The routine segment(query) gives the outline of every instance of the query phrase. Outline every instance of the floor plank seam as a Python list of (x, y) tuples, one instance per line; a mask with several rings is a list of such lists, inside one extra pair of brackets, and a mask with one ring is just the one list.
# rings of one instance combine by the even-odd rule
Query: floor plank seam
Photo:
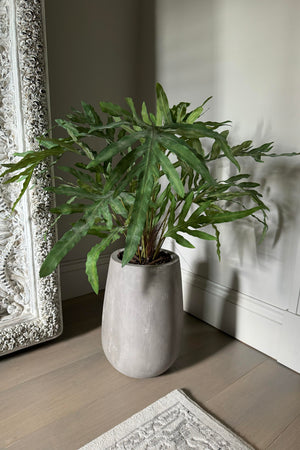
[(296, 415), (297, 416), (293, 418), (279, 433), (268, 445), (264, 450), (268, 450), (268, 449), (272, 450), (272, 447), (271, 447), (274, 443), (295, 421), (299, 419), (300, 415), (300, 413)]
[(227, 386), (216, 394), (211, 397), (205, 401), (205, 403), (209, 403), (211, 400), (215, 399), (219, 396), (221, 395), (233, 386), (238, 382), (249, 375), (249, 374), (268, 361), (268, 359), (257, 364), (245, 373), (239, 377)]
[(72, 365), (77, 364), (79, 362), (96, 355), (98, 353), (101, 358), (105, 358), (104, 354), (99, 353), (99, 350), (96, 350), (96, 351), (92, 353), (87, 356), (84, 356), (75, 360), (70, 363), (62, 365), (56, 368), (39, 375), (36, 376), (23, 381), (0, 391), (0, 393), (9, 391), (10, 390), (34, 381), (38, 380), (43, 377), (55, 373), (55, 372)]

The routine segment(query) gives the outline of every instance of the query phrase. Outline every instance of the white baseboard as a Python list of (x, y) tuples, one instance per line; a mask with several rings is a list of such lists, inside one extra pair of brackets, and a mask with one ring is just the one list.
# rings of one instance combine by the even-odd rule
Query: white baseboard
[(182, 270), (184, 301), (184, 309), (190, 313), (219, 329), (235, 337), (241, 341), (278, 360), (279, 347), (285, 311), (239, 292), (225, 287), (215, 282), (211, 281), (187, 271)]
[[(300, 316), (280, 309), (249, 296), (182, 269), (184, 307), (186, 311), (254, 348), (277, 360), (281, 363), (300, 373), (300, 353), (299, 349), (300, 335)], [(85, 258), (63, 262), (60, 268), (61, 274), (62, 300), (90, 293), (92, 290), (85, 273)], [(106, 279), (110, 255), (101, 255), (98, 262), (100, 289), (105, 289)]]
[(284, 317), (283, 321), (281, 337), (279, 345), (278, 356), (278, 362), (300, 373), (300, 320), (300, 316), (286, 311)]
[[(66, 261), (62, 262), (60, 266), (60, 274), (61, 282), (62, 300), (64, 300), (79, 296), (92, 292), (92, 289), (88, 281), (87, 276), (85, 272), (85, 264), (86, 258), (76, 259), (77, 260)], [(97, 265), (98, 269), (100, 289), (104, 289), (106, 281), (108, 267), (110, 255), (100, 255)]]

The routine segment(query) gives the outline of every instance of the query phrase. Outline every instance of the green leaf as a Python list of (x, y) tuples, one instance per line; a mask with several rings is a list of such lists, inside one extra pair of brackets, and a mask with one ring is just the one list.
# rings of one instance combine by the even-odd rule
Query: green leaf
[(212, 202), (208, 200), (209, 201), (201, 202), (200, 205), (193, 213), (189, 218), (188, 221), (189, 226), (191, 226), (197, 228), (199, 225), (199, 218), (204, 211), (208, 208), (210, 207)]
[(184, 161), (195, 170), (202, 175), (202, 177), (206, 180), (211, 184), (215, 184), (215, 181), (212, 177), (205, 163), (204, 159), (200, 155), (196, 155), (194, 149), (188, 146), (184, 140), (172, 135), (168, 135), (160, 135), (159, 138), (160, 143), (174, 153), (175, 153), (178, 158)]
[(149, 117), (149, 116), (145, 102), (142, 103), (142, 108), (141, 112), (142, 118), (145, 123), (149, 125), (152, 125), (152, 123)]
[(121, 117), (123, 116), (129, 119), (132, 117), (129, 111), (126, 110), (120, 107), (120, 106), (110, 102), (100, 102), (100, 106), (103, 112), (109, 114), (114, 117)]
[[(175, 220), (175, 219), (176, 201), (173, 195), (170, 199), (170, 202), (169, 211), (167, 214), (169, 213), (168, 224), (168, 229), (169, 229), (174, 226)], [(171, 194), (170, 190), (169, 193)]]
[(103, 202), (99, 207), (99, 208), (101, 215), (105, 221), (107, 226), (108, 230), (111, 230), (113, 226), (113, 221), (112, 217), (108, 204), (105, 202)]
[(300, 154), (299, 152), (291, 152), (289, 153), (282, 153), (278, 154), (274, 153), (270, 154), (265, 154), (262, 156), (273, 157), (286, 157), (295, 156), (299, 156)]
[(90, 206), (85, 214), (83, 219), (81, 219), (74, 224), (70, 230), (65, 233), (62, 237), (53, 247), (47, 256), (40, 269), (40, 276), (44, 277), (52, 273), (66, 254), (85, 236), (86, 236), (90, 228), (93, 224), (99, 215), (99, 204)]
[(95, 187), (99, 188), (99, 185), (92, 176), (79, 170), (74, 169), (73, 167), (65, 166), (58, 166), (58, 169), (64, 172), (70, 173), (72, 175), (78, 180), (78, 184), (83, 183), (90, 184), (94, 186)]
[(187, 107), (191, 104), (187, 102), (181, 102), (178, 104), (173, 106), (171, 110), (172, 118), (173, 118), (173, 122), (176, 122), (181, 123), (184, 119), (186, 115), (186, 113)]
[(225, 136), (216, 132), (212, 130), (205, 124), (201, 122), (196, 123), (192, 124), (183, 123), (179, 124), (170, 124), (165, 127), (166, 131), (170, 130), (174, 130), (176, 134), (179, 134), (185, 137), (190, 138), (197, 138), (206, 137), (216, 139), (219, 143), (223, 152), (230, 161), (240, 170), (240, 166), (226, 140)]
[(205, 156), (205, 153), (200, 140), (198, 139), (190, 139), (188, 142), (188, 144), (192, 146), (192, 148), (196, 150), (197, 153), (203, 157)]
[(110, 122), (105, 125), (96, 125), (90, 128), (89, 133), (89, 134), (93, 135), (95, 131), (103, 131), (111, 129), (119, 128), (123, 126), (124, 125), (129, 125), (130, 123), (131, 122), (123, 121), (120, 121), (116, 122)]
[(215, 231), (216, 235), (216, 242), (217, 240), (216, 249), (219, 260), (220, 262), (221, 258), (221, 253), (220, 251), (221, 245), (219, 237), (220, 237), (220, 233), (217, 227), (214, 224), (212, 225)]
[(22, 172), (21, 172), (5, 181), (3, 184), (7, 184), (12, 183), (17, 181), (18, 182), (22, 181), (27, 178), (27, 176), (32, 174), (33, 168), (34, 167), (30, 166), (29, 167)]
[(159, 127), (163, 123), (165, 124), (172, 123), (172, 118), (167, 97), (165, 92), (162, 87), (158, 82), (156, 85), (157, 108), (157, 124)]
[(51, 212), (56, 214), (65, 215), (76, 213), (82, 213), (87, 207), (87, 205), (81, 204), (76, 204), (74, 203), (72, 204), (67, 203), (62, 205), (56, 206), (57, 207), (51, 209)]
[(111, 189), (114, 185), (116, 183), (122, 179), (127, 172), (128, 170), (135, 161), (142, 155), (144, 151), (147, 147), (145, 145), (141, 145), (134, 149), (122, 158), (116, 166), (112, 171), (108, 180), (105, 186), (105, 191), (107, 191)]
[(0, 176), (2, 177), (13, 172), (32, 166), (34, 167), (38, 165), (41, 161), (51, 156), (59, 156), (63, 153), (63, 149), (59, 148), (54, 148), (50, 149), (46, 149), (41, 151), (35, 151), (29, 152), (19, 161), (15, 163), (2, 164), (2, 166), (8, 168)]
[(260, 183), (250, 182), (242, 182), (238, 184), (239, 187), (244, 188), (251, 188), (260, 186)]
[(193, 244), (191, 243), (186, 239), (182, 236), (177, 233), (173, 232), (171, 233), (169, 233), (168, 236), (173, 238), (179, 245), (189, 248), (195, 248)]
[(122, 178), (120, 182), (116, 187), (115, 192), (115, 196), (121, 195), (127, 188), (131, 191), (129, 192), (135, 192), (138, 184), (138, 180), (140, 177), (144, 170), (145, 164), (143, 160), (143, 158), (141, 161), (137, 161), (130, 170), (129, 169), (123, 178)]
[(121, 151), (126, 150), (138, 140), (146, 136), (146, 132), (135, 132), (125, 136), (118, 141), (109, 145), (103, 149), (95, 159), (88, 164), (87, 168), (89, 169), (94, 167), (101, 163), (110, 159)]
[(135, 106), (133, 100), (131, 99), (133, 98), (127, 97), (125, 99), (130, 108), (132, 115), (132, 116), (136, 122), (140, 122), (140, 120), (136, 112)]
[(110, 205), (112, 209), (116, 214), (120, 215), (125, 218), (127, 218), (128, 213), (122, 202), (122, 201), (117, 198), (110, 200)]
[(106, 237), (99, 243), (97, 244), (88, 252), (86, 262), (86, 272), (89, 281), (95, 293), (98, 294), (99, 290), (99, 283), (97, 267), (97, 262), (101, 253), (112, 243), (117, 240), (120, 236), (120, 228), (116, 228)]
[(157, 162), (152, 150), (153, 146), (153, 134), (146, 139), (147, 152), (145, 152), (144, 159), (144, 168), (138, 183), (135, 202), (133, 207), (132, 214), (128, 229), (124, 253), (122, 261), (122, 266), (126, 265), (131, 259), (137, 250), (142, 235), (151, 197), (152, 189), (154, 183), (153, 174), (153, 165)]
[(241, 179), (245, 178), (249, 178), (250, 176), (250, 174), (240, 174), (233, 176), (229, 178), (226, 180), (225, 181), (227, 184), (232, 183), (233, 183), (240, 180)]
[(12, 210), (13, 212), (15, 208), (18, 203), (21, 199), (25, 192), (26, 192), (27, 188), (28, 187), (32, 177), (33, 172), (33, 168), (32, 170), (26, 178), (24, 182), (20, 193), (18, 197), (15, 201), (12, 208)]
[(71, 138), (76, 142), (77, 141), (80, 134), (80, 133), (77, 128), (74, 124), (68, 121), (61, 119), (56, 119), (55, 122), (60, 126), (66, 130)]
[(88, 120), (89, 123), (97, 125), (101, 125), (102, 123), (102, 122), (99, 116), (96, 112), (94, 108), (89, 104), (88, 104), (83, 101), (82, 100), (81, 104), (84, 111), (85, 115)]
[(189, 234), (200, 239), (209, 240), (216, 240), (216, 237), (208, 233), (199, 230), (189, 229), (188, 227), (185, 231)]
[(89, 199), (93, 201), (95, 201), (96, 195), (95, 193), (88, 191), (85, 189), (81, 187), (74, 186), (62, 184), (56, 187), (50, 187), (44, 188), (48, 191), (54, 192), (58, 195), (65, 195), (70, 197), (83, 198)]
[(218, 158), (221, 152), (221, 147), (220, 143), (216, 140), (215, 140), (212, 146), (210, 154), (210, 160), (214, 160)]
[(212, 224), (229, 222), (234, 221), (238, 219), (244, 218), (248, 216), (253, 214), (259, 210), (263, 209), (262, 208), (261, 206), (258, 206), (253, 208), (240, 211), (236, 211), (232, 212), (230, 211), (226, 211), (222, 213), (211, 214), (207, 216), (202, 215), (204, 216), (199, 217), (199, 222), (197, 223), (206, 224)]
[(185, 121), (187, 123), (192, 124), (199, 118), (203, 111), (203, 107), (201, 106), (199, 106), (190, 113)]
[(169, 180), (174, 189), (180, 197), (183, 197), (185, 193), (184, 187), (176, 170), (173, 165), (170, 161), (168, 157), (160, 150), (159, 145), (155, 143), (153, 147), (153, 150), (155, 155), (157, 159), (160, 163), (165, 174)]
[(212, 99), (212, 96), (210, 96), (204, 101), (202, 105), (194, 109), (188, 116), (186, 120), (186, 123), (192, 124), (199, 118), (203, 111), (204, 107), (204, 106), (208, 101)]
[(179, 217), (179, 222), (183, 222), (185, 218), (189, 211), (193, 201), (194, 195), (193, 191), (192, 193), (191, 191), (187, 196), (184, 201), (184, 204)]

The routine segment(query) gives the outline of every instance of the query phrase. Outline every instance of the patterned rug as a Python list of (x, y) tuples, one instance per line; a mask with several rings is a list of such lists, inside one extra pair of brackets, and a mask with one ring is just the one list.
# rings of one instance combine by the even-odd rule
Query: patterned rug
[(84, 446), (79, 450), (178, 450), (196, 449), (201, 450), (246, 450), (253, 449), (232, 432), (202, 409), (185, 395), (183, 391), (175, 390), (168, 394), (122, 423)]

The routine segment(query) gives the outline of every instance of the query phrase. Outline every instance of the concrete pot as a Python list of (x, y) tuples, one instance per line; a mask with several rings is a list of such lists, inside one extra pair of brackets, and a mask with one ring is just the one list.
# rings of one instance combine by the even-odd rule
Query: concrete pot
[(183, 313), (181, 272), (179, 258), (175, 253), (171, 252), (171, 261), (165, 264), (154, 266), (129, 264), (122, 268), (121, 261), (118, 257), (120, 249), (111, 254), (105, 293), (102, 322), (102, 344), (104, 352), (108, 360), (119, 372), (134, 378), (144, 378), (157, 376), (167, 370), (177, 358), (180, 348)]

